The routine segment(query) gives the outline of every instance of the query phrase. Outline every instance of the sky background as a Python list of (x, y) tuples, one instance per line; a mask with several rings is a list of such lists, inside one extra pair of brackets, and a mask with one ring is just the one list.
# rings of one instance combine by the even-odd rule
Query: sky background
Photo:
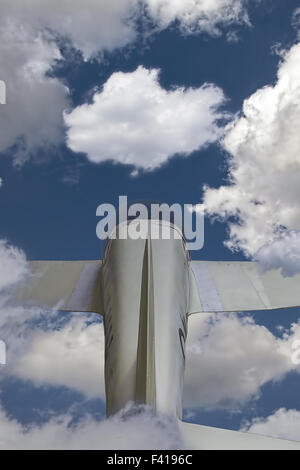
[[(17, 0), (0, 6), (0, 79), (6, 80), (8, 104), (0, 106), (0, 290), (24, 277), (26, 270), (26, 260), (101, 259), (104, 245), (96, 236), (96, 209), (102, 202), (118, 205), (118, 195), (127, 195), (129, 200), (152, 200), (183, 204), (204, 202), (207, 208), (204, 249), (192, 252), (193, 259), (238, 261), (257, 258), (264, 266), (282, 269), (285, 274), (294, 275), (300, 271), (299, 139), (300, 109), (300, 9), (297, 0), (218, 0), (180, 3), (164, 0), (96, 2), (89, 0), (86, 12), (78, 2), (31, 2)], [(103, 376), (103, 332), (101, 320), (95, 315), (23, 310), (1, 305), (0, 338), (7, 342), (7, 366), (0, 366), (0, 447), (107, 447), (119, 431), (118, 422), (106, 423)], [(300, 368), (291, 361), (292, 341), (300, 337), (299, 309), (205, 317), (191, 321), (184, 400), (186, 421), (237, 430), (241, 429), (300, 440)], [(149, 416), (148, 421), (128, 424), (133, 440), (128, 443), (124, 437), (121, 446), (145, 446), (137, 430), (141, 427), (145, 434), (158, 424)], [(163, 437), (164, 447), (175, 445), (171, 434)], [(80, 429), (87, 436), (98, 433), (97, 442), (80, 436)], [(160, 444), (147, 439), (154, 447)]]

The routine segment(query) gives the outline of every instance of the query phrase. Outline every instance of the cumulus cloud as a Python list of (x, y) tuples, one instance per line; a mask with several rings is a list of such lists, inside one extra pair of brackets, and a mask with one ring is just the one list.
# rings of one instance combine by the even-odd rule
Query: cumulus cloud
[(147, 408), (143, 408), (136, 414), (125, 416), (128, 409), (109, 419), (98, 422), (88, 416), (75, 426), (70, 425), (72, 418), (66, 414), (47, 422), (40, 426), (23, 427), (18, 421), (10, 419), (0, 407), (0, 449), (23, 449), (27, 450), (64, 449), (70, 450), (81, 449), (112, 449), (179, 449), (183, 447), (176, 422), (164, 416), (155, 416)]
[(104, 332), (102, 323), (89, 323), (84, 314), (77, 314), (59, 330), (35, 331), (22, 354), (17, 361), (11, 373), (22, 379), (29, 380), (38, 385), (44, 385), (65, 386), (79, 391), (89, 397), (95, 397), (105, 399), (104, 370)]
[(67, 138), (68, 145), (73, 151), (86, 153), (89, 160), (98, 163), (108, 160), (133, 165), (138, 168), (151, 170), (160, 166), (174, 154), (188, 154), (218, 139), (221, 133), (216, 121), (225, 115), (218, 109), (224, 102), (224, 96), (222, 90), (212, 84), (205, 84), (201, 87), (196, 89), (190, 88), (186, 89), (178, 87), (168, 91), (161, 87), (158, 80), (159, 71), (155, 69), (148, 70), (141, 66), (131, 73), (116, 72), (112, 74), (104, 85), (102, 90), (95, 93), (91, 104), (84, 104), (76, 108), (70, 113), (65, 115), (65, 122), (68, 127)]
[(254, 258), (259, 261), (264, 270), (281, 269), (283, 276), (292, 276), (300, 271), (300, 232), (290, 231), (290, 232), (259, 249)]
[(1, 78), (6, 82), (6, 105), (1, 105), (0, 118), (0, 153), (13, 148), (13, 155), (17, 163), (21, 163), (32, 155), (46, 150), (63, 142), (63, 111), (68, 105), (68, 90), (64, 85), (47, 74), (60, 56), (59, 50), (53, 41), (46, 35), (38, 34), (34, 31), (13, 21), (6, 21), (1, 15), (0, 24), (0, 70)]
[(256, 418), (250, 422), (246, 423), (241, 430), (250, 432), (280, 438), (292, 440), (299, 441), (300, 437), (300, 411), (294, 409), (290, 409), (280, 408), (273, 414), (265, 418)]
[(240, 317), (235, 314), (229, 315), (192, 315), (189, 319), (189, 332), (187, 340), (186, 363), (184, 394), (184, 403), (186, 408), (222, 409), (237, 409), (248, 401), (259, 396), (261, 386), (270, 381), (276, 381), (281, 379), (291, 370), (299, 371), (299, 367), (293, 364), (291, 358), (293, 341), (300, 335), (300, 324), (293, 324), (290, 329), (285, 332), (282, 338), (275, 337), (268, 329), (263, 326), (255, 324), (251, 317)]
[(187, 0), (183, 1), (179, 0), (146, 0), (149, 13), (162, 29), (166, 27), (176, 20), (178, 21), (182, 31), (187, 34), (192, 34), (201, 32), (205, 32), (213, 36), (217, 36), (221, 34), (221, 28), (226, 25), (237, 24), (245, 24), (249, 25), (249, 21), (246, 9), (246, 1), (240, 0)]
[(60, 35), (69, 39), (83, 54), (86, 59), (104, 49), (109, 50), (124, 46), (131, 42), (136, 36), (135, 25), (133, 19), (137, 12), (138, 0), (109, 0), (87, 0), (83, 3), (77, 0), (54, 0), (49, 3), (47, 0), (16, 0), (12, 3), (8, 0), (1, 0), (1, 15), (10, 19), (16, 19), (22, 24), (29, 25), (37, 31), (49, 29)]
[[(299, 74), (300, 60), (300, 42), (289, 50), (282, 52), (282, 58), (279, 65), (276, 83), (258, 90), (243, 103), (243, 112), (227, 127), (223, 145), (229, 156), (229, 164), (228, 185), (216, 189), (205, 187), (204, 202), (208, 214), (219, 217), (224, 220), (231, 218), (229, 222), (230, 237), (226, 245), (233, 250), (242, 250), (248, 257), (253, 256), (267, 244), (267, 249), (260, 251), (261, 261), (265, 259), (262, 254), (274, 252), (275, 260), (279, 245), (293, 243), (290, 251), (286, 248), (285, 253), (289, 255), (291, 266), (287, 267), (288, 260), (285, 264), (285, 272), (293, 272), (300, 269), (299, 256), (296, 252), (298, 235), (294, 233), (300, 230), (300, 184), (300, 160), (299, 156), (300, 140), (300, 78)], [(272, 249), (272, 242), (276, 243)]]

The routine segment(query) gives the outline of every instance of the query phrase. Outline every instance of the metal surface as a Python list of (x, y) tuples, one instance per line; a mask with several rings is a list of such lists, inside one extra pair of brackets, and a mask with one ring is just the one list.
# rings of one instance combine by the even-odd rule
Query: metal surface
[(206, 450), (300, 450), (300, 445), (298, 442), (268, 437), (256, 434), (227, 430), (211, 427), (186, 423), (179, 421), (179, 428), (182, 438), (184, 446), (189, 449)]
[(147, 240), (111, 240), (109, 248), (103, 261), (102, 278), (103, 285), (104, 319), (106, 337), (105, 362), (105, 370), (107, 405), (107, 415), (112, 414), (123, 408), (128, 401), (142, 402), (153, 406), (156, 411), (177, 416), (182, 415), (182, 394), (184, 363), (184, 346), (189, 297), (189, 269), (187, 256), (182, 239), (166, 240), (154, 240), (149, 237)]
[[(244, 311), (277, 309), (291, 307), (295, 307), (300, 305), (300, 273), (292, 277), (283, 277), (278, 269), (262, 273), (258, 264), (254, 262), (224, 262), (202, 261), (191, 261), (191, 268), (194, 274), (197, 285), (198, 303), (196, 299), (190, 309), (190, 313), (210, 311)], [(211, 308), (214, 304), (216, 308)]]
[(85, 312), (90, 311), (101, 314), (103, 313), (100, 277), (101, 261), (32, 261), (30, 264), (31, 270), (31, 274), (24, 285), (20, 286), (14, 294), (12, 300), (25, 306), (39, 306), (48, 308), (52, 308), (56, 307), (60, 310)]

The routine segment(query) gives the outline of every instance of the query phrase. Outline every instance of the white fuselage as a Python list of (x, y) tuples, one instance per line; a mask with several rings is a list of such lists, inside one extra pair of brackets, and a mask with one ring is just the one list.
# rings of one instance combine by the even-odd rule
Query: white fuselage
[[(187, 317), (189, 297), (189, 258), (184, 241), (181, 237), (166, 240), (153, 238), (149, 235), (147, 239), (113, 239), (109, 241), (104, 257), (102, 269), (102, 277), (104, 300), (105, 352), (105, 370), (107, 414), (110, 415), (122, 409), (128, 402), (132, 402), (151, 405), (155, 411), (179, 417), (182, 415), (182, 395), (185, 354), (184, 350), (187, 331)], [(151, 224), (166, 224), (166, 222), (151, 221)], [(178, 230), (172, 226), (171, 231)]]

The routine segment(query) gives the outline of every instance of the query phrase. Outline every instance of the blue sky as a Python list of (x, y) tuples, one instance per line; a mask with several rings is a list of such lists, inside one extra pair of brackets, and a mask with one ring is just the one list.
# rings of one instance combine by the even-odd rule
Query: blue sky
[[(137, 13), (131, 24), (124, 11), (105, 18), (108, 7), (87, 15), (81, 33), (76, 3), (71, 10), (63, 0), (63, 12), (72, 24), (71, 30), (55, 20), (59, 5), (48, 8), (26, 5), (16, 12), (4, 1), (0, 33), (8, 45), (6, 49), (0, 47), (0, 78), (7, 83), (7, 104), (0, 107), (0, 178), (0, 239), (23, 251), (28, 259), (97, 259), (103, 256), (103, 244), (96, 236), (96, 207), (103, 202), (117, 203), (119, 195), (127, 195), (129, 200), (157, 200), (169, 203), (207, 203), (208, 215), (223, 216), (216, 221), (206, 217), (204, 249), (191, 253), (194, 259), (221, 260), (246, 260), (262, 253), (261, 260), (273, 266), (298, 272), (299, 268), (281, 258), (274, 249), (271, 254), (261, 251), (270, 242), (276, 242), (278, 232), (260, 228), (272, 220), (274, 198), (279, 200), (279, 214), (294, 210), (290, 218), (278, 215), (278, 226), (284, 227), (283, 240), (287, 247), (291, 233), (298, 234), (300, 227), (298, 219), (299, 192), (284, 198), (281, 193), (268, 195), (266, 188), (277, 185), (282, 173), (282, 188), (288, 187), (289, 175), (282, 162), (273, 168), (272, 161), (261, 166), (258, 180), (251, 168), (258, 164), (253, 158), (251, 145), (264, 125), (275, 143), (275, 133), (284, 133), (279, 157), (293, 162), (295, 179), (299, 174), (299, 155), (293, 159), (299, 112), (300, 69), (291, 72), (294, 63), (291, 51), (296, 55), (300, 28), (299, 3), (295, 0), (262, 0), (252, 2), (229, 0), (229, 9), (240, 8), (238, 16), (228, 16), (218, 7), (211, 13), (195, 9), (189, 12), (191, 19), (187, 24), (182, 12), (171, 11), (170, 20), (150, 7), (159, 2), (149, 1), (147, 21)], [(135, 152), (141, 142), (125, 142), (125, 158), (106, 156), (112, 154), (117, 134), (103, 144), (95, 139), (96, 159), (80, 148), (75, 152), (73, 144), (90, 116), (83, 112), (87, 103), (92, 104), (96, 96), (103, 97), (105, 86), (115, 75), (119, 86), (130, 76), (133, 96), (144, 79), (146, 91), (159, 90), (168, 107), (167, 97), (181, 88), (179, 99), (188, 116), (191, 106), (185, 93), (187, 89), (201, 90), (205, 83), (211, 84), (212, 91), (221, 90), (224, 98), (213, 97), (215, 108), (202, 108), (200, 97), (196, 114), (204, 123), (199, 129), (194, 115), (181, 123), (167, 124), (174, 133), (159, 164), (151, 168), (151, 161)], [(285, 364), (278, 368), (268, 359), (265, 365), (258, 352), (247, 368), (270, 367), (270, 373), (254, 372), (253, 388), (236, 395), (230, 400), (220, 393), (214, 400), (192, 405), (186, 400), (186, 417), (193, 422), (232, 429), (250, 428), (275, 434), (286, 423), (286, 436), (300, 440), (299, 370)], [(14, 345), (11, 352), (12, 364), (1, 368), (1, 405), (8, 427), (14, 418), (21, 425), (48, 424), (53, 418), (69, 415), (69, 427), (90, 415), (97, 421), (104, 418), (104, 401), (94, 391), (95, 386), (77, 386), (73, 379), (55, 379), (37, 371), (35, 375), (27, 371), (29, 362), (22, 362)], [(272, 87), (280, 95), (278, 70), (294, 80), (290, 90), (295, 99), (288, 133), (282, 123), (289, 119), (288, 109), (284, 116), (274, 115), (275, 131), (266, 125), (264, 100), (255, 105), (262, 117), (259, 125), (247, 111), (248, 134), (237, 134), (245, 101), (265, 87)], [(267, 344), (261, 356), (271, 358), (277, 346), (287, 348), (298, 329), (290, 330), (292, 323), (299, 325), (299, 308), (272, 312), (256, 312), (253, 317), (257, 332)], [(23, 330), (18, 331), (24, 342), (22, 355), (37, 350), (41, 330), (51, 339), (57, 331), (65, 332), (64, 340), (75, 341), (68, 328), (73, 316), (52, 313), (48, 323), (43, 314), (26, 317)], [(244, 195), (228, 196), (225, 217), (216, 194), (208, 193), (205, 188), (229, 186), (229, 175), (238, 191), (251, 191), (265, 208), (263, 215), (253, 215)], [(119, 103), (108, 97), (109, 113), (103, 117), (99, 109), (95, 110), (99, 130), (119, 127)], [(139, 108), (125, 109), (125, 119), (147, 138), (148, 129), (141, 129)], [(248, 316), (242, 313), (232, 328), (232, 346), (238, 344), (241, 327), (250, 341), (251, 333), (239, 318)], [(95, 27), (97, 13), (112, 24), (104, 40)], [(11, 338), (14, 324), (3, 315), (0, 338)], [(176, 129), (192, 136), (193, 148), (187, 146), (184, 156)], [(95, 315), (83, 316), (81, 321), (75, 314), (75, 322), (94, 325), (100, 330), (99, 320)], [(78, 109), (79, 132), (74, 123), (68, 130), (62, 113), (72, 116)], [(201, 143), (198, 136), (207, 126), (218, 135)], [(232, 383), (240, 388), (238, 369), (232, 361)], [(151, 69), (159, 69), (157, 81), (145, 78)], [(221, 326), (215, 318), (210, 334), (220, 334)], [(162, 150), (165, 133), (157, 138), (157, 147)], [(234, 240), (234, 251), (223, 244), (225, 240)], [(238, 174), (230, 170), (232, 161), (242, 170)], [(233, 145), (237, 136), (243, 141), (239, 150)], [(7, 20), (11, 21), (18, 34), (11, 34)], [(63, 378), (64, 363), (62, 354), (59, 375)], [(240, 175), (248, 173), (249, 189)], [(123, 35), (119, 34), (126, 19), (128, 27)], [(145, 72), (144, 78), (136, 75), (138, 67)], [(246, 344), (245, 357), (254, 350)], [(246, 228), (243, 233), (236, 226), (237, 221)], [(229, 122), (234, 123), (234, 132), (225, 126)], [(271, 167), (263, 184), (266, 165)], [(29, 51), (31, 44), (34, 58), (32, 64)], [(81, 373), (84, 362), (78, 365), (78, 377)], [(250, 165), (243, 168), (243, 157)], [(24, 83), (20, 81), (20, 72), (24, 73)], [(223, 388), (221, 377), (218, 387)]]

